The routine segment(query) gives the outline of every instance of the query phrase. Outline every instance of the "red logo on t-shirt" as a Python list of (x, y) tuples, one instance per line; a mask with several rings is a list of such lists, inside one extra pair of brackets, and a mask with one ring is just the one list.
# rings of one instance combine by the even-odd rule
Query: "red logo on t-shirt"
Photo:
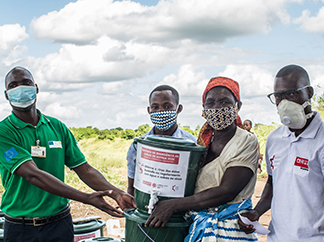
[(274, 154), (272, 158), (270, 158), (270, 165), (273, 170), (274, 168), (273, 161), (275, 157), (275, 156)]
[(295, 163), (294, 165), (308, 170), (309, 169), (308, 162), (309, 164), (309, 160), (304, 158), (296, 157)]

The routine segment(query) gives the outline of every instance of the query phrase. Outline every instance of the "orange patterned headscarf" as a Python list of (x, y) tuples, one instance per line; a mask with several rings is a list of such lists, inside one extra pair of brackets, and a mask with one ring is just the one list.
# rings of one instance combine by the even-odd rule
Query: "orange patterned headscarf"
[[(202, 103), (204, 104), (205, 102), (207, 93), (213, 88), (218, 87), (225, 87), (230, 90), (233, 94), (237, 101), (240, 101), (240, 97), (239, 86), (238, 82), (226, 77), (215, 77), (211, 79), (210, 79), (204, 91), (202, 98)], [(200, 131), (198, 138), (198, 144), (206, 147), (209, 148), (213, 134), (212, 128), (209, 126), (208, 122), (205, 122)], [(242, 122), (239, 115), (235, 121), (235, 124), (240, 127), (242, 127)]]

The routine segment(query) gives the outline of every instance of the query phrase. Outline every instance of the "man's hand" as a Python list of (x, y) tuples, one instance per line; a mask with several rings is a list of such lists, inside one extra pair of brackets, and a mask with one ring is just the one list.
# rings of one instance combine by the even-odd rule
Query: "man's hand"
[(87, 203), (115, 217), (123, 217), (123, 215), (122, 211), (118, 210), (118, 207), (116, 207), (116, 208), (112, 206), (105, 201), (104, 196), (109, 196), (111, 195), (113, 191), (111, 190), (107, 190), (105, 191), (100, 191), (89, 194)]
[(166, 224), (174, 213), (174, 207), (175, 207), (173, 202), (172, 199), (170, 200), (165, 200), (157, 202), (154, 206), (154, 209), (152, 213), (145, 223), (145, 227), (157, 228), (161, 227), (161, 228), (165, 227)]
[(133, 196), (129, 194), (125, 193), (125, 192), (109, 183), (101, 173), (87, 163), (84, 164), (74, 169), (75, 172), (77, 173), (81, 180), (94, 190), (99, 191), (104, 191), (111, 190), (109, 196), (115, 200), (118, 204), (121, 209), (123, 210), (127, 208), (136, 208), (136, 207)]
[(111, 195), (110, 195), (118, 204), (121, 209), (124, 210), (128, 208), (136, 208), (135, 201), (134, 202), (134, 197), (131, 195), (122, 191), (112, 191)]
[[(255, 230), (253, 226), (254, 225), (250, 225), (244, 224), (240, 218), (238, 218), (238, 222), (240, 229), (246, 233), (247, 234), (254, 232)], [(251, 210), (245, 213), (244, 213), (240, 215), (246, 217), (251, 221), (255, 221), (259, 219), (259, 215), (257, 211), (253, 210)]]

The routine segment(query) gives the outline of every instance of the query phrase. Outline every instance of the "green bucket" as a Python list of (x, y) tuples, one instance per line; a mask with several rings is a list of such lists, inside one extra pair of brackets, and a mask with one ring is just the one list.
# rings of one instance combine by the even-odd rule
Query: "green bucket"
[(103, 220), (99, 219), (96, 220), (88, 221), (87, 221), (83, 223), (73, 224), (74, 232), (74, 242), (80, 241), (81, 240), (94, 238), (103, 236), (103, 227), (105, 226), (105, 222)]
[(154, 228), (144, 227), (144, 224), (149, 216), (148, 214), (144, 214), (140, 212), (136, 209), (126, 209), (123, 213), (126, 218), (126, 222), (125, 231), (126, 242), (133, 242), (137, 241), (144, 242), (179, 242), (183, 241), (188, 233), (189, 227), (192, 221), (187, 221), (183, 219), (181, 220), (177, 218), (171, 218), (164, 228), (157, 228), (159, 229)]
[[(150, 190), (162, 191), (157, 196), (158, 200), (163, 200), (188, 196), (192, 195), (194, 192), (196, 180), (199, 169), (199, 165), (203, 155), (205, 154), (206, 148), (196, 144), (193, 141), (185, 139), (159, 135), (151, 135), (144, 138), (135, 138), (134, 141), (137, 145), (136, 168), (134, 182), (134, 198), (138, 210), (143, 213), (147, 213), (149, 211), (144, 207), (148, 205), (151, 197)], [(174, 216), (184, 217), (185, 212), (174, 214)]]

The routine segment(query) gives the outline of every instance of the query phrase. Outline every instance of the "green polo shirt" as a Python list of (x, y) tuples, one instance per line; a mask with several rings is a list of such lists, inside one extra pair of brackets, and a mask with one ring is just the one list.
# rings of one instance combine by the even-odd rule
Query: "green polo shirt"
[[(2, 211), (12, 217), (23, 217), (30, 218), (48, 216), (58, 213), (67, 205), (68, 199), (48, 193), (31, 184), (26, 180), (14, 173), (18, 167), (26, 161), (33, 160), (36, 164), (38, 168), (51, 174), (63, 182), (64, 182), (64, 173), (65, 165), (71, 169), (86, 163), (85, 157), (80, 150), (74, 137), (68, 128), (61, 122), (54, 118), (43, 115), (38, 109), (37, 111), (40, 116), (40, 119), (36, 127), (17, 118), (13, 113), (0, 122), (0, 167), (2, 183), (6, 191), (2, 194), (1, 209)], [(46, 158), (31, 157), (31, 146), (36, 146), (36, 140), (40, 141), (39, 146), (46, 148)]]

